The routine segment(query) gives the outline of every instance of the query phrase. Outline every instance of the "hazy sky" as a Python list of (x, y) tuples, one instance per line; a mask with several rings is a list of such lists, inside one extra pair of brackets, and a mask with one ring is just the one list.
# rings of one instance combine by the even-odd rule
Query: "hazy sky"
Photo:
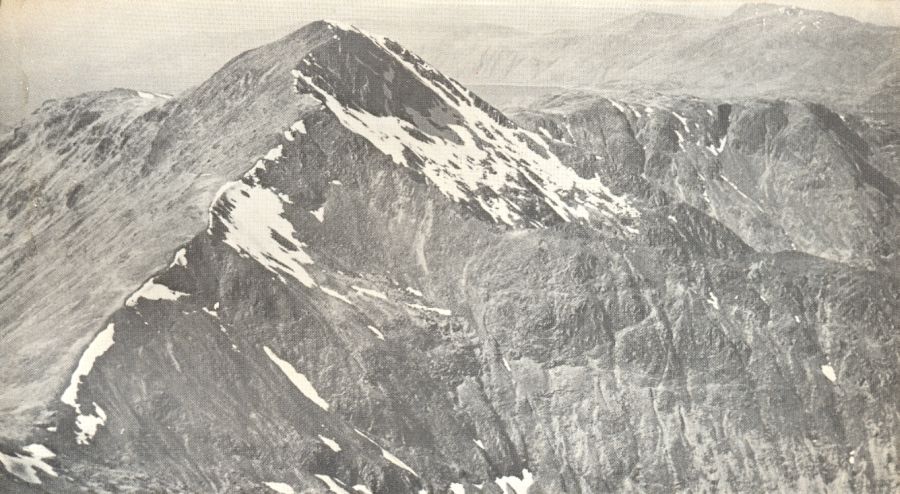
[[(511, 0), (270, 0), (262, 1), (240, 0), (0, 0), (0, 123), (11, 123), (48, 98), (68, 96), (91, 90), (125, 87), (175, 93), (199, 83), (237, 53), (277, 38), (307, 22), (322, 18), (346, 21), (404, 41), (401, 31), (423, 35), (443, 24), (492, 23), (530, 30), (583, 29), (641, 9), (705, 17), (726, 16), (745, 1), (737, 0), (656, 0), (628, 1), (542, 0), (515, 1)], [(791, 4), (806, 8), (829, 11), (880, 24), (900, 25), (900, 0), (794, 0)]]

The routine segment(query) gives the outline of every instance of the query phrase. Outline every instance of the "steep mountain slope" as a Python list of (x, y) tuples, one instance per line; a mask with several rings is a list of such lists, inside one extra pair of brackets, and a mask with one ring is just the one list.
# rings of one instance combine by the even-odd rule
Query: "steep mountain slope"
[(604, 91), (640, 88), (670, 93), (723, 98), (745, 97), (802, 98), (846, 109), (895, 113), (900, 29), (878, 26), (823, 12), (766, 4), (747, 4), (725, 19), (695, 19), (682, 16), (644, 12), (617, 19), (588, 31), (558, 31), (538, 34), (487, 27), (466, 37), (453, 33), (425, 38), (409, 35), (409, 46), (466, 84), (509, 84), (599, 89)]
[[(27, 202), (2, 226), (8, 232), (28, 222), (47, 225), (39, 242), (7, 247), (9, 254), (26, 258), (16, 266), (23, 297), (10, 306), (5, 292), (1, 314), (19, 317), (3, 327), (3, 361), (18, 363), (1, 397), (14, 404), (26, 388), (35, 407), (3, 422), (0, 488), (12, 491), (291, 492), (482, 492), (507, 493), (705, 490), (896, 490), (896, 428), (898, 291), (900, 280), (888, 272), (862, 270), (799, 253), (759, 254), (718, 221), (631, 170), (640, 147), (624, 138), (603, 158), (590, 141), (565, 142), (560, 133), (569, 127), (528, 131), (394, 42), (321, 21), (272, 44), (240, 55), (194, 92), (143, 113), (121, 133), (117, 154), (98, 162), (103, 184), (76, 193), (92, 232), (63, 234), (70, 215)], [(41, 138), (44, 118), (39, 113), (0, 154), (3, 205), (24, 186), (17, 178), (57, 150)], [(81, 302), (53, 321), (56, 333), (24, 316), (77, 291), (100, 286), (95, 303)], [(81, 168), (48, 166), (47, 180), (26, 193), (59, 200), (66, 189), (53, 182), (87, 174)], [(93, 267), (60, 262), (60, 247), (75, 236), (86, 251), (121, 264)], [(38, 267), (56, 259), (55, 269), (71, 286), (43, 279)], [(129, 204), (152, 210), (137, 217), (116, 215)], [(65, 373), (44, 365), (64, 359)], [(71, 355), (65, 339), (82, 341)], [(77, 152), (98, 152), (86, 141)], [(152, 277), (129, 281), (141, 269)], [(39, 354), (20, 342), (43, 345)]]

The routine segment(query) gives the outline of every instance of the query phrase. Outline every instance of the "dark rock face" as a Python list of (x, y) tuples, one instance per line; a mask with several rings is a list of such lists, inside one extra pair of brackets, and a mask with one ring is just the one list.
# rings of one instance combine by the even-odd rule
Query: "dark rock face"
[[(853, 117), (843, 117), (821, 106), (794, 101), (748, 101), (730, 104), (712, 104), (689, 99), (664, 99), (629, 104), (597, 96), (569, 96), (552, 97), (535, 105), (535, 109), (518, 115), (530, 127), (556, 129), (555, 139), (595, 153), (598, 166), (618, 177), (640, 175), (670, 194), (721, 221), (755, 249), (765, 251), (797, 250), (832, 260), (896, 272), (898, 264), (890, 246), (900, 243), (900, 228), (897, 223), (898, 185), (891, 177), (894, 159), (891, 150), (898, 142), (889, 125), (881, 124), (880, 130)], [(853, 128), (867, 129), (868, 135)]]
[[(5, 225), (45, 221), (49, 236), (90, 226), (93, 235), (70, 233), (103, 267), (56, 266), (54, 273), (74, 281), (56, 286), (35, 266), (59, 257), (60, 236), (28, 244), (29, 256), (11, 271), (24, 299), (3, 293), (3, 359), (28, 366), (5, 376), (4, 408), (30, 392), (34, 413), (23, 407), (2, 423), (3, 489), (17, 491), (259, 492), (268, 488), (299, 492), (577, 492), (705, 490), (892, 491), (898, 487), (896, 457), (897, 336), (900, 281), (890, 269), (865, 269), (803, 253), (763, 251), (775, 239), (811, 238), (807, 252), (837, 250), (819, 224), (783, 225), (777, 211), (825, 209), (824, 195), (838, 196), (854, 185), (853, 204), (880, 204), (890, 222), (892, 201), (845, 165), (866, 158), (880, 131), (858, 134), (821, 109), (794, 102), (669, 106), (589, 101), (588, 107), (548, 107), (517, 116), (522, 128), (396, 44), (322, 21), (234, 60), (196, 91), (177, 100), (130, 113), (117, 159), (80, 162), (123, 174), (92, 181), (90, 173), (52, 169), (42, 183), (25, 158), (51, 156), (50, 144), (29, 136), (2, 154), (2, 205), (24, 188), (59, 202), (49, 212), (28, 204)], [(828, 183), (809, 185), (804, 208), (780, 191), (787, 176), (800, 183), (821, 170), (786, 171), (789, 150), (816, 156), (804, 164), (833, 171)], [(74, 313), (59, 336), (42, 336), (39, 304), (51, 298)], [(839, 227), (873, 224), (843, 216), (834, 220), (836, 238), (850, 238)], [(64, 362), (38, 380), (32, 370), (56, 358)], [(16, 184), (10, 169), (27, 170), (38, 184)], [(875, 260), (861, 246), (843, 261)], [(18, 239), (3, 252), (23, 256), (27, 245)], [(66, 292), (101, 286), (79, 302)], [(79, 135), (109, 118), (102, 109), (88, 109), (101, 115)], [(753, 228), (744, 227), (741, 213), (760, 218)], [(79, 342), (73, 356), (56, 342)], [(131, 97), (115, 105), (116, 116), (124, 114)], [(116, 216), (125, 204), (147, 208)], [(38, 114), (27, 129), (44, 125)], [(79, 228), (71, 214), (85, 215)]]

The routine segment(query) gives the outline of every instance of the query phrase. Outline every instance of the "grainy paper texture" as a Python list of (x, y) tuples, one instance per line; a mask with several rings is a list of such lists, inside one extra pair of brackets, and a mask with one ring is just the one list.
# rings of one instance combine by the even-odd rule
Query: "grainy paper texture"
[(160, 2), (16, 0), (0, 3), (0, 434), (0, 492), (201, 492), (511, 494), (642, 492), (900, 492), (897, 462), (900, 203), (897, 3), (808, 0), (796, 6), (714, 1), (577, 2), (337, 2)]

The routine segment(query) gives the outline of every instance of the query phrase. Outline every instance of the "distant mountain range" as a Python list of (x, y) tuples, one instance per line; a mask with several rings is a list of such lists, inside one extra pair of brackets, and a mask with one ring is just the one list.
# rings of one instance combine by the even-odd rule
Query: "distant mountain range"
[(766, 4), (746, 4), (724, 19), (702, 19), (648, 12), (626, 16), (588, 30), (566, 30), (537, 34), (501, 27), (481, 25), (424, 36), (407, 35), (407, 44), (451, 75), (472, 86), (491, 84), (562, 87), (624, 92), (647, 91), (721, 98), (754, 97), (798, 97), (848, 110), (897, 114), (900, 88), (900, 28), (879, 26), (824, 12)]

